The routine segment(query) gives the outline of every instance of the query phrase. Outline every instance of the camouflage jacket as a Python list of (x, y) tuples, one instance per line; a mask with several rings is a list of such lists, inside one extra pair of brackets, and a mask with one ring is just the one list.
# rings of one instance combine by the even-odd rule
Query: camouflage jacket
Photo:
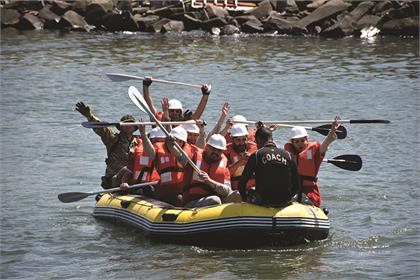
[[(123, 167), (127, 165), (130, 148), (136, 145), (137, 141), (135, 137), (128, 138), (124, 133), (116, 133), (110, 128), (104, 127), (106, 128), (101, 128), (93, 129), (96, 134), (100, 136), (103, 143), (106, 147), (107, 151), (107, 159), (105, 160), (107, 167), (106, 166), (105, 177), (109, 178), (117, 174)], [(99, 121), (101, 120), (92, 114), (88, 119), (90, 121)]]

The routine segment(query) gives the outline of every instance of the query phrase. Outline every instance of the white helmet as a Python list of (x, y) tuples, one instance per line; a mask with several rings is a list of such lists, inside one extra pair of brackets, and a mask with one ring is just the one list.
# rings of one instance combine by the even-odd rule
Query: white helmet
[(185, 142), (187, 142), (187, 132), (183, 127), (179, 126), (177, 126), (171, 130), (170, 135), (177, 139), (181, 140)]
[(179, 100), (175, 99), (170, 99), (168, 103), (169, 103), (169, 109), (173, 109), (176, 110), (178, 109), (183, 110), (182, 104)]
[(153, 128), (150, 133), (149, 136), (150, 139), (159, 138), (166, 138), (166, 134), (158, 127), (154, 128)]
[(196, 124), (190, 123), (192, 124), (187, 123), (189, 124), (183, 124), (182, 126), (187, 132), (199, 134), (200, 133), (199, 128)]
[(209, 145), (213, 147), (214, 148), (221, 150), (226, 150), (226, 141), (224, 137), (222, 135), (218, 134), (215, 134), (211, 136), (207, 143), (207, 145)]
[(245, 125), (243, 124), (234, 124), (230, 129), (230, 130), (231, 137), (236, 137), (248, 135), (248, 131)]
[[(242, 115), (236, 115), (232, 117), (232, 120), (235, 121), (241, 121), (245, 122), (248, 120)], [(243, 125), (247, 125), (249, 124), (245, 124)]]
[(306, 137), (308, 136), (307, 132), (305, 128), (301, 126), (296, 126), (292, 128), (292, 137), (291, 135), (290, 139), (294, 139)]

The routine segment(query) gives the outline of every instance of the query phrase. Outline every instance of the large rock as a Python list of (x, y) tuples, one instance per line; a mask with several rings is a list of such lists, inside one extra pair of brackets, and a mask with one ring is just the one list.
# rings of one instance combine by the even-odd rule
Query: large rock
[(244, 13), (245, 14), (249, 14), (254, 16), (258, 19), (263, 19), (268, 17), (273, 10), (272, 6), (269, 0), (265, 0), (261, 2), (257, 5), (259, 6)]
[(152, 25), (160, 20), (159, 16), (153, 15), (143, 16), (145, 17), (138, 15), (134, 15), (133, 19), (136, 21), (139, 27), (139, 30), (145, 32), (154, 32)]
[(186, 30), (194, 30), (199, 29), (203, 26), (203, 22), (199, 19), (188, 14), (184, 14), (184, 20), (183, 18), (184, 25)]
[(292, 34), (294, 35), (307, 33), (308, 31), (304, 28), (298, 25), (296, 20), (290, 20), (277, 16), (271, 16), (264, 24), (264, 29), (267, 31), (274, 31), (272, 30), (278, 31), (279, 34)]
[(84, 16), (87, 11), (89, 6), (92, 5), (98, 5), (102, 6), (104, 10), (108, 12), (113, 11), (115, 5), (113, 0), (76, 0), (73, 4), (73, 10)]
[(59, 23), (61, 19), (62, 18), (50, 10), (51, 6), (50, 4), (47, 4), (40, 10), (38, 16), (42, 19), (44, 20), (44, 28), (47, 29), (59, 29), (60, 27)]
[(320, 34), (325, 37), (331, 37), (335, 38), (352, 35), (356, 30), (355, 23), (367, 13), (375, 6), (375, 3), (371, 1), (365, 1), (367, 2), (362, 2), (353, 10), (348, 14), (344, 15), (338, 22), (322, 31)]
[(203, 20), (202, 29), (207, 31), (211, 31), (212, 28), (217, 27), (222, 27), (228, 24), (226, 19), (218, 17), (214, 18), (208, 20), (204, 21)]
[(157, 22), (151, 25), (153, 26), (151, 26), (152, 32), (158, 33), (162, 31), (161, 30), (163, 26), (164, 25), (170, 21), (170, 19), (164, 18), (162, 19), (161, 19)]
[(319, 22), (323, 20), (329, 19), (331, 17), (348, 9), (351, 5), (351, 4), (346, 3), (342, 0), (330, 0), (330, 1), (320, 7), (313, 12), (309, 15), (301, 19), (298, 23), (300, 25), (305, 28), (309, 26), (314, 25)]
[(62, 16), (60, 21), (59, 24), (61, 28), (69, 30), (82, 31), (89, 31), (95, 28), (95, 27), (90, 25), (85, 21), (83, 17), (74, 11), (70, 10), (71, 11), (68, 11)]
[(241, 28), (243, 32), (250, 33), (262, 33), (264, 30), (263, 24), (257, 19), (253, 19), (255, 20), (249, 20), (242, 25)]
[(20, 21), (17, 25), (17, 28), (21, 30), (39, 30), (43, 29), (43, 25), (44, 25), (40, 18), (30, 13), (25, 13), (27, 14), (24, 14)]
[(53, 1), (50, 9), (52, 12), (60, 16), (64, 15), (66, 12), (72, 8), (72, 4), (70, 4), (64, 1), (56, 0), (54, 1)]
[(171, 32), (180, 32), (184, 30), (185, 29), (184, 24), (182, 21), (178, 21), (172, 20), (162, 26), (161, 31), (162, 33)]
[(21, 15), (16, 9), (3, 9), (2, 7), (1, 12), (1, 23), (2, 27), (7, 26), (15, 25), (19, 23)]
[(240, 33), (240, 29), (237, 26), (229, 24), (225, 26), (221, 29), (221, 35), (231, 35)]
[(85, 19), (88, 24), (93, 25), (97, 27), (100, 27), (105, 24), (106, 15), (109, 13), (103, 5), (97, 4), (90, 4), (87, 8), (85, 12)]
[(330, 0), (314, 0), (306, 6), (308, 10), (313, 10), (318, 8), (324, 4), (326, 4), (324, 3)]
[(374, 15), (365, 15), (359, 20), (355, 23), (354, 22), (354, 26), (356, 30), (360, 30), (367, 27), (373, 27), (377, 25), (381, 19), (381, 17)]
[(51, 12), (51, 7), (53, 7), (49, 4), (47, 4), (39, 11), (38, 16), (46, 21), (50, 21), (50, 20), (54, 21), (59, 22), (59, 21), (61, 17), (53, 12), (52, 10)]
[(125, 11), (120, 14), (118, 13), (111, 13), (111, 15), (106, 17), (106, 19), (104, 25), (105, 29), (111, 31), (130, 31), (134, 32), (139, 30), (139, 27), (137, 23), (133, 18), (130, 12), (126, 11)]
[(238, 16), (234, 18), (238, 23), (239, 25), (243, 25), (246, 22), (250, 20), (259, 20), (253, 15), (241, 15), (243, 16)]
[(217, 17), (224, 18), (229, 15), (228, 11), (220, 7), (215, 6), (211, 5), (212, 6), (207, 6), (205, 7), (205, 11), (206, 11), (209, 18), (209, 19)]
[(419, 16), (415, 16), (415, 17), (391, 20), (383, 24), (381, 30), (381, 34), (385, 35), (410, 36), (419, 36)]

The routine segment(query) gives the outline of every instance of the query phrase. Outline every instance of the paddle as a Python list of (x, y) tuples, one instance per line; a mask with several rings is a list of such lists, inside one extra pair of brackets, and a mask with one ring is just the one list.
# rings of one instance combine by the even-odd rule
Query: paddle
[[(136, 76), (122, 73), (110, 72), (109, 73), (105, 73), (105, 74), (111, 81), (116, 82), (122, 82), (132, 80), (143, 80), (146, 78), (144, 77)], [(152, 81), (155, 82), (170, 84), (182, 86), (185, 86), (197, 88), (201, 88), (202, 86), (203, 85), (192, 84), (179, 82), (166, 80), (160, 79), (152, 78)]]
[[(109, 127), (114, 126), (114, 127), (123, 126), (128, 126), (149, 125), (156, 125), (156, 123), (154, 122), (82, 122), (81, 125), (86, 128), (92, 128), (92, 129)], [(162, 125), (173, 125), (192, 124), (196, 124), (196, 121), (192, 120), (190, 121), (169, 122), (161, 122)]]
[[(114, 188), (96, 192), (85, 193), (83, 192), (73, 192), (61, 193), (58, 195), (58, 199), (62, 202), (66, 203), (78, 201), (83, 199), (89, 196), (104, 193), (110, 193), (114, 192), (121, 191), (121, 188), (117, 187), (118, 188)], [(147, 182), (145, 183), (132, 185), (127, 188), (130, 190), (137, 189), (146, 186), (151, 185), (155, 185), (159, 182), (155, 181), (153, 182)]]
[[(326, 124), (330, 123), (330, 124), (335, 120), (305, 120), (301, 121), (262, 121), (263, 123), (267, 125), (284, 124), (297, 124), (295, 125), (302, 124)], [(376, 123), (379, 124), (387, 124), (391, 122), (389, 120), (375, 119), (359, 119), (357, 120), (340, 120), (341, 123), (360, 124)], [(259, 121), (233, 121), (234, 123), (253, 124), (257, 123)]]
[[(128, 94), (130, 98), (137, 107), (144, 112), (148, 114), (153, 121), (156, 122), (157, 126), (160, 127), (163, 132), (169, 137), (169, 133), (161, 123), (162, 122), (159, 122), (155, 116), (150, 110), (146, 102), (143, 97), (140, 93), (134, 86), (130, 86), (128, 90)], [(175, 140), (174, 142), (175, 146), (178, 150), (187, 160), (190, 165), (191, 165), (195, 172), (200, 173), (200, 170), (184, 151), (178, 144)]]
[(336, 166), (343, 169), (351, 171), (357, 171), (361, 169), (362, 167), (362, 160), (360, 156), (356, 155), (340, 155), (342, 156), (338, 156), (331, 159), (324, 159), (323, 162), (331, 163)]
[[(329, 132), (331, 129), (331, 124), (326, 124), (321, 126), (315, 127), (303, 127), (307, 130), (315, 131), (321, 134), (326, 136)], [(336, 131), (336, 134), (338, 139), (342, 139), (346, 138), (347, 134), (347, 131), (345, 127), (340, 125)], [(288, 127), (292, 128), (294, 127), (293, 125), (281, 124), (275, 124), (278, 125), (280, 127)]]

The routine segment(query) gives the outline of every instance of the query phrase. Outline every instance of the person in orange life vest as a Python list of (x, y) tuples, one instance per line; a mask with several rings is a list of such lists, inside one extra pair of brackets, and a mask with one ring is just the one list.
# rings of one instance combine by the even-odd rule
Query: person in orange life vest
[(290, 138), (290, 142), (284, 145), (285, 150), (289, 151), (293, 156), (295, 161), (297, 162), (298, 172), (302, 182), (302, 191), (311, 201), (315, 206), (320, 207), (321, 203), (321, 197), (317, 182), (317, 176), (321, 164), (330, 144), (337, 138), (336, 131), (340, 124), (340, 118), (338, 115), (332, 123), (332, 128), (322, 143), (316, 142), (308, 142), (308, 135), (306, 129), (300, 126), (296, 126), (292, 128), (292, 135)]
[[(247, 120), (244, 116), (240, 115), (236, 115), (227, 120), (225, 128), (220, 132), (226, 139), (227, 143), (232, 143), (232, 139), (230, 131), (233, 125), (238, 124), (240, 123), (235, 123), (235, 121), (242, 121), (246, 122)], [(248, 131), (248, 138), (249, 140), (254, 142), (255, 140), (255, 136), (256, 128), (253, 128)], [(242, 124), (246, 127), (248, 127), (248, 124)]]
[(190, 174), (190, 178), (189, 182), (184, 189), (183, 196), (183, 202), (186, 208), (194, 208), (220, 204), (223, 202), (240, 202), (239, 193), (233, 193), (230, 187), (230, 175), (229, 170), (227, 167), (227, 160), (223, 153), (226, 148), (226, 141), (222, 135), (218, 134), (214, 134), (210, 138), (205, 147), (205, 149), (198, 153), (195, 163), (201, 171), (198, 175), (197, 173)]
[[(202, 93), (202, 97), (194, 113), (190, 114), (192, 115), (187, 117), (196, 120), (200, 118), (207, 104), (211, 89), (210, 85), (203, 84), (201, 89)], [(176, 99), (170, 99), (169, 102), (169, 119), (164, 119), (164, 121), (180, 121), (184, 120), (182, 103)], [(149, 88), (152, 83), (152, 77), (144, 77), (143, 84), (143, 94), (144, 98), (152, 113), (156, 116), (158, 112), (155, 106), (154, 106), (152, 98), (150, 93)]]
[[(248, 160), (249, 156), (257, 150), (257, 145), (253, 142), (248, 140), (248, 132), (246, 126), (242, 124), (235, 124), (231, 127), (230, 132), (232, 139), (232, 143), (229, 143), (225, 152), (224, 153), (228, 160), (228, 165), (231, 175), (231, 186), (233, 190), (238, 190), (239, 180), (242, 174), (244, 168)], [(255, 186), (255, 180), (249, 180), (247, 186), (247, 190)]]
[[(290, 153), (276, 146), (272, 138), (272, 130), (266, 127), (262, 126), (256, 130), (255, 138), (259, 149), (251, 155), (245, 167), (239, 183), (239, 191), (243, 200), (251, 203), (268, 206), (280, 207), (291, 201), (294, 195), (300, 192), (300, 183), (295, 162), (294, 162)], [(255, 189), (246, 190), (246, 184), (253, 174), (255, 174), (256, 185)]]
[(202, 122), (201, 121), (200, 126), (199, 126), (195, 124), (183, 124), (182, 126), (187, 132), (187, 141), (190, 145), (194, 145), (200, 148), (204, 148), (205, 146), (205, 137), (204, 126)]
[(186, 165), (186, 160), (176, 148), (174, 144), (175, 140), (178, 144), (190, 158), (195, 158), (196, 149), (187, 143), (187, 133), (183, 127), (179, 126), (171, 130), (170, 137), (166, 138), (164, 143), (156, 143), (152, 145), (149, 139), (143, 134), (141, 134), (145, 152), (148, 156), (154, 160), (156, 169), (160, 176), (159, 184), (154, 187), (154, 198), (177, 206), (181, 206), (181, 195), (185, 182), (185, 172), (188, 171), (189, 165)]
[[(147, 182), (159, 181), (160, 177), (154, 165), (153, 160), (145, 153), (142, 141), (140, 141), (130, 154), (128, 163), (126, 171), (122, 178), (120, 186), (121, 190), (128, 190), (129, 185)], [(152, 144), (152, 145), (156, 146), (155, 143), (161, 143), (165, 141), (166, 136), (162, 130), (158, 127), (153, 128), (149, 134), (149, 138)], [(147, 186), (142, 189), (138, 189), (135, 193), (151, 196), (154, 190), (153, 186)], [(139, 126), (139, 130), (141, 134), (146, 134), (145, 127), (143, 126)]]
[[(127, 164), (129, 152), (130, 148), (135, 146), (139, 139), (132, 134), (138, 129), (134, 126), (124, 126), (120, 127), (118, 126), (119, 133), (114, 132), (114, 130), (108, 127), (92, 129), (96, 134), (100, 136), (102, 141), (106, 148), (107, 152), (106, 167), (105, 176), (101, 176), (101, 186), (105, 189), (107, 189), (119, 186), (121, 178)], [(88, 121), (95, 122), (101, 121), (91, 111), (90, 107), (81, 102), (77, 102), (75, 110), (77, 111), (85, 117)], [(134, 122), (135, 120), (132, 115), (125, 115), (119, 120), (122, 122)]]

